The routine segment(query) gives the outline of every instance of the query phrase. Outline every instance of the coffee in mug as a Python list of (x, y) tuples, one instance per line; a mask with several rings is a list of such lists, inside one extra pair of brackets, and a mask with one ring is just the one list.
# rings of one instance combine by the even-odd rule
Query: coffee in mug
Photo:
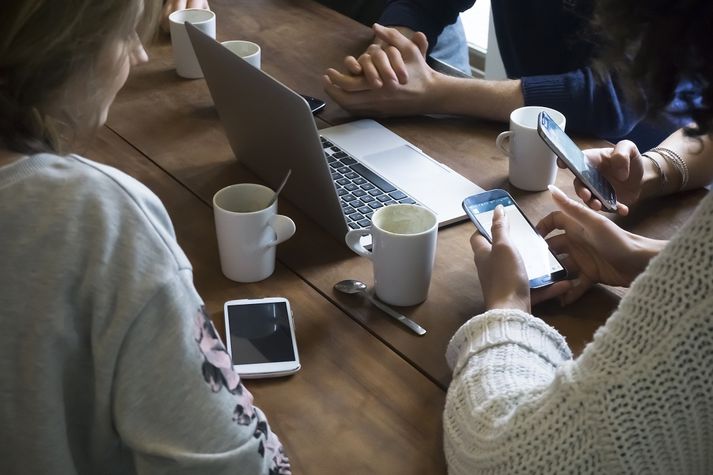
[[(384, 302), (397, 306), (409, 306), (423, 302), (427, 297), (436, 253), (438, 222), (436, 215), (431, 211), (419, 205), (411, 204), (394, 204), (377, 209), (372, 216), (372, 223), (370, 228), (351, 230), (345, 236), (346, 244), (356, 253), (372, 260), (374, 272), (374, 284), (376, 296)], [(372, 235), (372, 251), (368, 250), (360, 243), (360, 237)]]

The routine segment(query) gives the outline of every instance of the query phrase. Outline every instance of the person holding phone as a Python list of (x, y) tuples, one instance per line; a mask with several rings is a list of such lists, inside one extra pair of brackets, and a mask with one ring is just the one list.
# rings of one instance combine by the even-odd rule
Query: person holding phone
[[(653, 240), (627, 232), (586, 205), (569, 198), (553, 186), (551, 190), (557, 209), (536, 226), (575, 278), (530, 293), (522, 262), (510, 239), (508, 223), (501, 208), (494, 213), (491, 244), (477, 233), (470, 239), (487, 311), (467, 321), (453, 336), (446, 353), (453, 372), (444, 414), (444, 445), (450, 473), (549, 473), (572, 472), (605, 473), (708, 473), (713, 471), (713, 460), (708, 456), (713, 439), (709, 430), (713, 401), (709, 396), (713, 389), (713, 246), (713, 194), (709, 193), (684, 225), (669, 242)], [(713, 5), (701, 0), (682, 0), (676, 4), (676, 15), (671, 15), (671, 3), (662, 1), (601, 0), (596, 16), (607, 28), (606, 63), (640, 83), (654, 108), (670, 102), (678, 77), (696, 78), (701, 84), (702, 100), (686, 103), (695, 124), (661, 144), (679, 157), (655, 157), (675, 188), (688, 185), (683, 164), (713, 164), (713, 49), (709, 48)], [(565, 339), (553, 328), (531, 314), (531, 303), (559, 296), (565, 304), (577, 299), (594, 283), (630, 287), (617, 308), (580, 356), (574, 360)], [(632, 151), (630, 143), (620, 142), (612, 149), (627, 157)]]
[(92, 139), (93, 132), (104, 124), (115, 96), (124, 84), (132, 66), (148, 60), (140, 39), (152, 36), (157, 24), (162, 2), (149, 0), (76, 0), (61, 7), (49, 0), (12, 0), (4, 3), (0, 37), (0, 348), (0, 473), (193, 474), (290, 474), (290, 463), (277, 436), (232, 367), (231, 360), (193, 284), (192, 268), (177, 241), (169, 216), (157, 196), (127, 174), (68, 152), (80, 138)]
[(491, 1), (495, 32), (508, 79), (498, 80), (450, 77), (435, 71), (427, 65), (424, 56), (441, 29), (457, 20), (459, 13), (471, 7), (475, 0), (389, 0), (380, 21), (394, 28), (374, 27), (374, 40), (362, 54), (345, 57), (342, 68), (328, 68), (323, 78), (324, 90), (342, 107), (358, 115), (397, 116), (420, 114), (444, 114), (461, 115), (506, 122), (513, 110), (523, 106), (545, 106), (562, 112), (566, 116), (568, 131), (614, 141), (630, 139), (644, 148), (652, 147), (677, 129), (688, 124), (690, 116), (683, 115), (682, 96), (698, 93), (691, 81), (681, 81), (671, 103), (651, 117), (647, 99), (640, 94), (626, 95), (627, 82), (614, 71), (597, 72), (589, 65), (597, 53), (595, 32), (590, 31), (587, 24), (592, 15), (594, 0)]
[[(619, 204), (617, 211), (620, 215), (628, 215), (630, 207), (650, 198), (664, 196), (682, 191), (704, 187), (713, 182), (713, 161), (707, 160), (704, 154), (695, 152), (700, 149), (701, 144), (698, 139), (685, 136), (683, 130), (678, 130), (653, 149), (642, 153), (634, 143), (627, 140), (619, 142), (615, 146), (588, 150), (584, 151), (591, 165), (598, 169), (614, 188)], [(577, 195), (593, 210), (602, 210), (602, 204), (580, 180), (574, 179), (574, 185)], [(560, 168), (567, 168), (559, 161)]]

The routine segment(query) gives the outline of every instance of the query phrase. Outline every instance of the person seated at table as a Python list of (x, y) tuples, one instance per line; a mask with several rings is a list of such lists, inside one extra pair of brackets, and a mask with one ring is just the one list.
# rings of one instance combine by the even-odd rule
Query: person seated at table
[[(385, 0), (316, 0), (323, 4), (366, 25), (372, 25), (376, 22), (386, 26), (393, 26), (403, 32), (409, 38), (414, 33), (407, 27), (401, 26), (409, 23), (401, 15), (402, 10), (396, 2)], [(471, 76), (468, 47), (463, 26), (459, 16), (455, 21), (448, 24), (441, 25), (438, 32), (432, 36), (430, 43), (431, 47), (428, 52), (430, 56), (450, 65), (466, 75)], [(375, 43), (380, 43), (380, 39), (374, 38)]]
[(155, 27), (161, 3), (149, 0), (77, 0), (58, 9), (56, 2), (45, 0), (12, 0), (4, 4), (0, 40), (0, 303), (0, 473), (143, 473), (277, 474), (291, 471), (282, 446), (239, 378), (193, 284), (191, 266), (177, 242), (169, 216), (157, 196), (139, 182), (117, 170), (67, 152), (77, 138), (88, 138), (105, 122), (110, 105), (127, 78), (131, 65), (147, 61), (137, 30), (145, 38)]
[(375, 42), (357, 58), (349, 56), (344, 59), (344, 73), (330, 67), (322, 80), (325, 90), (339, 105), (358, 115), (395, 116), (432, 113), (462, 115), (506, 122), (512, 110), (527, 105), (548, 106), (566, 115), (568, 131), (614, 141), (628, 138), (643, 148), (650, 148), (690, 121), (689, 117), (677, 115), (683, 106), (680, 97), (694, 89), (683, 81), (674, 101), (654, 117), (647, 117), (646, 98), (640, 95), (625, 97), (623, 80), (617, 74), (606, 74), (601, 79), (589, 66), (595, 52), (592, 39), (596, 35), (585, 33), (594, 0), (536, 2), (495, 0), (491, 2), (496, 35), (508, 79), (496, 80), (454, 78), (434, 71), (426, 63), (423, 56), (442, 28), (458, 18), (458, 13), (472, 7), (474, 0), (390, 0), (382, 19), (390, 25), (401, 25), (400, 31), (374, 26)]
[[(494, 212), (492, 245), (478, 233), (470, 238), (487, 312), (468, 320), (452, 337), (446, 354), (453, 373), (444, 414), (445, 451), (450, 474), (499, 473), (713, 473), (711, 424), (713, 380), (713, 194), (709, 193), (668, 243), (626, 232), (608, 219), (552, 187), (553, 199), (560, 209), (545, 217), (536, 227), (544, 235), (560, 231), (547, 240), (575, 278), (531, 294), (523, 263), (510, 238), (507, 219), (501, 207)], [(697, 156), (691, 163), (713, 163), (713, 51), (710, 47), (710, 25), (713, 20), (713, 4), (699, 0), (680, 0), (673, 15), (669, 1), (601, 0), (596, 18), (607, 28), (607, 64), (619, 72), (628, 71), (642, 85), (654, 109), (670, 102), (678, 78), (688, 78), (701, 84), (702, 99), (687, 103), (695, 122), (689, 130), (668, 139), (657, 160), (675, 163), (668, 178), (673, 187), (686, 186), (686, 175), (695, 176), (680, 163), (684, 156)], [(531, 303), (557, 296), (570, 303), (595, 283), (630, 287), (617, 308), (576, 360), (563, 337), (553, 328), (531, 314)]]

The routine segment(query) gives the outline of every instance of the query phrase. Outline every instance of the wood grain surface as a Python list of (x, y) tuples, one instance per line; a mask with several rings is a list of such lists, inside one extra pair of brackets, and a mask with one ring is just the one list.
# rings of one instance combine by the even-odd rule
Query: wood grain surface
[(223, 303), (229, 299), (283, 296), (289, 299), (295, 316), (296, 334), (303, 369), (291, 377), (246, 382), (258, 406), (265, 411), (272, 427), (286, 447), (295, 474), (426, 474), (445, 473), (441, 434), (441, 417), (445, 393), (399, 356), (366, 331), (286, 267), (278, 264), (275, 274), (266, 280), (255, 284), (238, 284), (221, 276), (211, 208), (110, 130), (102, 127), (96, 140), (82, 151), (85, 156), (120, 169), (148, 186), (164, 203), (173, 221), (179, 242), (193, 265), (196, 285), (216, 326), (223, 332)]
[[(333, 283), (349, 277), (372, 283), (371, 262), (350, 252), (343, 243), (331, 237), (302, 212), (283, 199), (279, 210), (296, 220), (297, 234), (278, 248), (279, 261), (307, 283), (317, 293), (345, 312), (337, 317), (349, 317), (445, 390), (451, 378), (444, 356), (446, 345), (457, 328), (484, 307), (468, 241), (475, 228), (466, 221), (439, 230), (437, 257), (428, 300), (419, 306), (399, 309), (428, 330), (426, 337), (413, 336), (358, 297), (338, 294), (332, 290)], [(124, 91), (119, 94), (108, 123), (110, 128), (209, 205), (215, 191), (231, 183), (260, 181), (234, 158), (217, 117), (204, 81), (180, 79), (174, 72), (169, 39), (163, 36), (149, 49), (152, 61), (136, 70)], [(261, 44), (263, 70), (296, 91), (327, 99), (328, 106), (317, 122), (319, 128), (354, 118), (327, 98), (318, 80), (326, 67), (341, 65), (344, 55), (360, 53), (370, 41), (371, 30), (310, 0), (281, 1), (215, 0), (210, 3), (217, 14), (218, 40), (245, 39)], [(555, 208), (547, 192), (527, 193), (513, 188), (507, 182), (507, 159), (495, 146), (495, 138), (508, 124), (452, 117), (417, 117), (381, 120), (384, 125), (487, 190), (496, 186), (510, 190), (533, 223)], [(597, 285), (576, 303), (562, 308), (554, 301), (535, 308), (533, 312), (562, 332), (577, 355), (591, 339), (594, 332), (615, 309), (622, 291)], [(651, 201), (617, 222), (630, 230), (658, 238), (670, 237), (678, 228), (705, 193), (696, 191), (671, 198)], [(556, 184), (573, 197), (572, 174), (560, 170)], [(578, 139), (582, 147), (605, 145), (602, 141)]]

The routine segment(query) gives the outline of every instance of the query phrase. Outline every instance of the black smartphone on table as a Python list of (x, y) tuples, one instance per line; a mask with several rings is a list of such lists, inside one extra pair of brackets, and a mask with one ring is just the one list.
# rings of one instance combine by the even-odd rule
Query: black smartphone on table
[(325, 107), (326, 103), (322, 100), (311, 96), (300, 94), (307, 102), (313, 115), (318, 113), (322, 111)]
[(617, 207), (617, 202), (614, 189), (604, 176), (595, 168), (590, 166), (586, 156), (574, 142), (556, 123), (545, 111), (539, 113), (537, 129), (541, 138), (556, 155), (591, 192), (593, 196), (601, 202), (605, 210), (616, 213)]
[(498, 205), (502, 205), (509, 222), (510, 238), (522, 257), (527, 273), (530, 288), (543, 287), (567, 278), (567, 271), (551, 251), (543, 237), (539, 235), (512, 197), (503, 189), (495, 189), (467, 197), (461, 205), (481, 233), (492, 243), (491, 229), (494, 210)]

